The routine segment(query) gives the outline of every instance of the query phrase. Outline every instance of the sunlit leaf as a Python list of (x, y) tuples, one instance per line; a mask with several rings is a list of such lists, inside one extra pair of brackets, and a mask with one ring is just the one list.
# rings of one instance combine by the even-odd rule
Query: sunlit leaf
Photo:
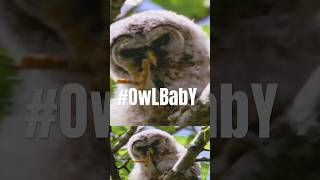
[(9, 104), (9, 98), (11, 94), (12, 90), (12, 86), (14, 82), (13, 79), (15, 73), (14, 69), (9, 67), (13, 65), (13, 60), (4, 49), (0, 49), (0, 119), (3, 114), (7, 105)]
[(122, 134), (127, 132), (129, 128), (130, 127), (124, 126), (113, 126), (112, 128), (112, 132), (118, 135), (122, 135)]
[(175, 133), (176, 132), (176, 128), (173, 126), (154, 126), (157, 128), (167, 132), (171, 134)]
[(209, 172), (209, 163), (205, 162), (201, 163), (201, 169), (202, 175), (202, 179), (206, 180), (208, 176)]
[(154, 2), (166, 9), (169, 10), (173, 11), (186, 16), (192, 19), (201, 19), (206, 17), (210, 14), (210, 10), (208, 6), (209, 5), (207, 0), (153, 0), (153, 2)]
[(209, 37), (210, 37), (211, 32), (210, 27), (210, 25), (206, 24), (208, 25), (203, 25), (202, 27), (205, 32), (206, 32)]
[(128, 153), (128, 150), (127, 149), (123, 149), (123, 148), (119, 150), (118, 153), (120, 156), (123, 156)]
[(210, 150), (210, 142), (208, 142), (205, 146), (204, 148), (208, 150)]
[(112, 95), (114, 91), (115, 85), (115, 83), (113, 79), (110, 79), (110, 94)]
[(185, 146), (188, 144), (188, 137), (186, 136), (175, 136), (175, 139), (181, 144)]

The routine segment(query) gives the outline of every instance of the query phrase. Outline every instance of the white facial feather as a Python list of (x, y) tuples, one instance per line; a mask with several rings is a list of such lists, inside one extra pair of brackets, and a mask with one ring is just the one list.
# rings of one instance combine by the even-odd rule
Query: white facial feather
[[(150, 106), (119, 106), (117, 98), (119, 89), (127, 89), (131, 87), (147, 89), (164, 87), (170, 90), (178, 90), (178, 88), (197, 88), (197, 98), (210, 80), (210, 69), (208, 68), (210, 64), (210, 43), (209, 39), (200, 26), (199, 26), (192, 21), (185, 17), (168, 11), (146, 11), (129, 17), (116, 22), (110, 26), (110, 46), (112, 54), (110, 56), (110, 70), (113, 79), (127, 79), (133, 82), (132, 84), (118, 84), (114, 94), (114, 98), (111, 102), (111, 125), (166, 125), (170, 124), (168, 117), (179, 109), (179, 106), (170, 107)], [(134, 77), (140, 78), (142, 73), (141, 66), (142, 61), (146, 59), (145, 55), (150, 51), (154, 52), (157, 62), (156, 66), (152, 65), (147, 76), (145, 77), (147, 83), (142, 86), (140, 82), (136, 81)]]
[[(138, 133), (132, 136), (128, 143), (128, 150), (131, 157), (135, 162), (135, 166), (129, 176), (129, 180), (145, 180), (158, 179), (165, 172), (171, 169), (185, 151), (185, 148), (175, 140), (173, 136), (161, 130), (155, 129), (150, 129)], [(186, 178), (191, 179), (199, 179), (201, 174), (199, 164), (195, 164), (185, 174)], [(152, 151), (151, 155), (150, 153), (144, 151)], [(160, 143), (156, 143), (159, 141)]]

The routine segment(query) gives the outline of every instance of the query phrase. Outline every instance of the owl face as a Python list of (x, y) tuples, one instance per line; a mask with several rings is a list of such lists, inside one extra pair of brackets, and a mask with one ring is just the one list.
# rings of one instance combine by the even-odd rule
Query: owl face
[(171, 153), (176, 151), (176, 147), (174, 146), (176, 143), (174, 139), (167, 133), (163, 131), (155, 129), (149, 129), (151, 130), (146, 130), (136, 134), (130, 138), (129, 142), (128, 143), (128, 149), (131, 156), (134, 160), (138, 160), (145, 159), (149, 156), (150, 156), (155, 158), (161, 156), (161, 155)]
[[(208, 39), (199, 27), (187, 18), (175, 14), (167, 11), (147, 11), (119, 21), (111, 25), (110, 30), (111, 36), (110, 40), (111, 48), (111, 75), (116, 79), (127, 79), (130, 84), (141, 89), (158, 88), (165, 87), (171, 89), (190, 87), (190, 83), (196, 86), (200, 84), (195, 79), (199, 77), (200, 72), (205, 73), (200, 76), (202, 77), (206, 75), (209, 81), (209, 73), (208, 69), (209, 63), (209, 52)], [(194, 76), (193, 80), (185, 76)], [(189, 80), (187, 83), (185, 79)]]

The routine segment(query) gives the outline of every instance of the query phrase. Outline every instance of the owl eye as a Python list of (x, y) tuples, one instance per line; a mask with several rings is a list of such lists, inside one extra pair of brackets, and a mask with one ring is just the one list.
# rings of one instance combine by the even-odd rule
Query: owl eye
[(158, 139), (156, 140), (150, 144), (152, 145), (150, 146), (156, 146), (160, 144), (162, 142)]
[(145, 48), (133, 48), (129, 49), (124, 49), (120, 51), (120, 55), (124, 58), (130, 58), (140, 60), (146, 58), (145, 52)]
[(158, 38), (152, 42), (152, 47), (161, 47), (169, 44), (170, 40), (170, 34), (168, 33), (166, 33), (162, 35)]
[(136, 149), (137, 151), (144, 152), (148, 151), (148, 147), (146, 146), (137, 146)]

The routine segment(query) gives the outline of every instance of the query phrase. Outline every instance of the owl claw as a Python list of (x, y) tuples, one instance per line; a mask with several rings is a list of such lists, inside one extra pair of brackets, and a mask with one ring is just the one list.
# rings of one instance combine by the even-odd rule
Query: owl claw
[(30, 55), (23, 57), (22, 61), (22, 65), (21, 68), (34, 69), (62, 69), (68, 66), (68, 64), (66, 61), (60, 60), (55, 57), (49, 55), (35, 54), (34, 55)]
[(128, 79), (119, 79), (115, 82), (121, 84), (128, 84), (132, 83), (132, 81)]
[(144, 159), (138, 160), (134, 160), (134, 162), (141, 163), (142, 163), (146, 166), (148, 166), (149, 162), (151, 161), (151, 157), (154, 153), (152, 149), (150, 147), (147, 152), (147, 157)]
[(149, 88), (148, 84), (150, 80), (151, 68), (151, 64), (155, 66), (157, 66), (157, 59), (155, 55), (152, 51), (147, 51), (146, 54), (147, 58), (142, 60), (142, 71), (143, 72), (139, 73), (132, 67), (127, 69), (130, 75), (132, 78), (132, 80), (124, 79), (118, 79), (116, 82), (120, 84), (137, 84), (139, 89), (144, 89)]

